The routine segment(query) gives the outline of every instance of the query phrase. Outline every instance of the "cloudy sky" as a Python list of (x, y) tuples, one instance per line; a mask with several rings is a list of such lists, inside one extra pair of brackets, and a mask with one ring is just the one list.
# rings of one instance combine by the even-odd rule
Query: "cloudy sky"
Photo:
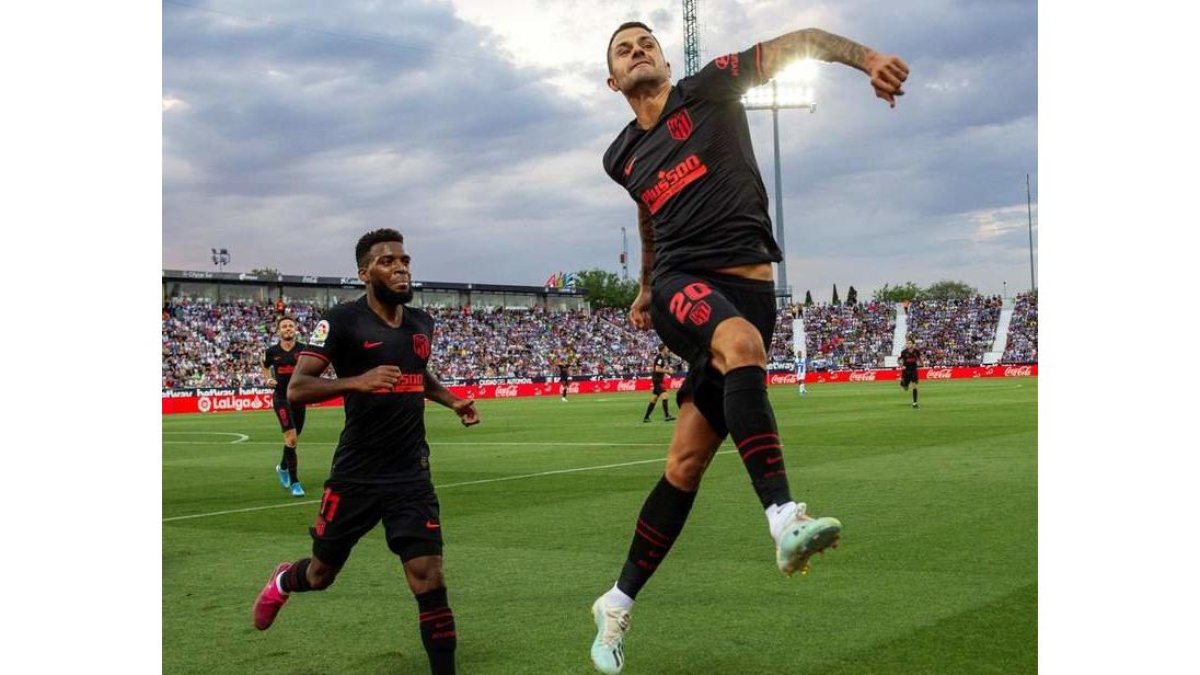
[[(232, 272), (272, 266), (285, 273), (341, 275), (353, 272), (353, 243), (365, 230), (390, 225), (406, 234), (418, 280), (540, 284), (553, 272), (599, 267), (620, 273), (621, 227), (627, 226), (633, 276), (638, 263), (634, 203), (601, 170), (602, 151), (633, 115), (622, 97), (606, 89), (604, 51), (613, 28), (623, 20), (642, 19), (654, 27), (678, 78), (684, 74), (680, 0), (425, 0), (316, 2), (305, 0), (164, 0), (162, 7), (162, 266), (171, 269), (212, 270), (211, 247), (228, 247)], [(864, 75), (841, 65), (823, 64), (818, 72), (816, 113), (793, 109), (779, 113), (788, 280), (800, 297), (810, 288), (818, 301), (853, 284), (864, 297), (885, 283), (962, 280), (988, 293), (1026, 289), (1030, 278), (1026, 173), (1031, 176), (1035, 256), (1037, 245), (1038, 152), (1037, 5), (1030, 0), (846, 0), (812, 3), (759, 0), (699, 0), (703, 61), (794, 29), (816, 26), (905, 59), (913, 71), (896, 110), (874, 97)], [(755, 149), (769, 195), (775, 196), (771, 114), (750, 112)]]

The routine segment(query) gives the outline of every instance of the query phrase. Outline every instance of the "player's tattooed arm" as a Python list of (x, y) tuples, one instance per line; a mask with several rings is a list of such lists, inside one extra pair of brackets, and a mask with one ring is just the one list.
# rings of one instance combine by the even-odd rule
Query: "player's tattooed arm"
[(647, 330), (651, 328), (652, 324), (649, 311), (651, 299), (651, 276), (655, 261), (654, 246), (654, 238), (651, 215), (647, 207), (639, 201), (638, 206), (638, 223), (642, 249), (641, 256), (641, 271), (639, 277), (640, 285), (639, 292), (631, 306), (629, 316), (631, 323), (640, 330)]
[(762, 43), (762, 66), (764, 79), (770, 79), (792, 62), (802, 59), (811, 58), (829, 62), (841, 63), (865, 72), (867, 55), (873, 51), (857, 42), (816, 28), (807, 28), (792, 32)]
[(807, 58), (839, 63), (858, 69), (869, 76), (877, 97), (882, 98), (894, 107), (895, 97), (903, 95), (902, 86), (909, 73), (909, 67), (897, 56), (881, 54), (850, 39), (815, 28), (806, 28), (786, 34), (761, 44), (763, 79), (770, 79), (792, 62)]
[(638, 202), (638, 227), (641, 244), (641, 267), (639, 279), (641, 285), (646, 288), (650, 288), (650, 276), (655, 262), (654, 243), (654, 237), (651, 214), (646, 206)]

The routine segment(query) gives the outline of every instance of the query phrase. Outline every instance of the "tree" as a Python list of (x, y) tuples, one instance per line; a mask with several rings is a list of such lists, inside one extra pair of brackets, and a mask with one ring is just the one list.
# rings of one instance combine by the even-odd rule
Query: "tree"
[(639, 289), (638, 283), (633, 280), (621, 280), (615, 273), (596, 268), (576, 272), (576, 287), (587, 290), (589, 302), (593, 308), (608, 308), (627, 309), (636, 297)]
[(811, 306), (814, 304), (811, 292), (811, 290), (807, 290), (806, 293), (804, 303), (805, 306)]
[(914, 283), (910, 281), (893, 287), (886, 284), (881, 288), (876, 290), (873, 295), (873, 300), (877, 302), (894, 303), (923, 299), (924, 295), (923, 291)]
[(833, 286), (833, 291), (831, 304), (836, 305), (841, 304), (839, 298), (836, 283)]
[(959, 300), (972, 298), (979, 294), (977, 289), (963, 282), (957, 281), (943, 280), (929, 286), (924, 290), (923, 299), (932, 299), (939, 300), (954, 299)]
[(268, 267), (256, 268), (249, 272), (250, 275), (260, 277), (260, 279), (274, 279), (281, 276), (279, 271), (277, 269)]
[(848, 305), (857, 305), (857, 293), (856, 289), (852, 286), (850, 286), (847, 294), (846, 303)]

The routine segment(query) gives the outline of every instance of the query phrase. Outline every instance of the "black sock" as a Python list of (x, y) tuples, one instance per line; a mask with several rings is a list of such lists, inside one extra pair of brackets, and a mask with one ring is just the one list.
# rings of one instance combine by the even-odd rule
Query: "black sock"
[(637, 522), (627, 558), (617, 583), (618, 588), (632, 598), (636, 596), (665, 557), (685, 524), (696, 496), (696, 492), (686, 492), (671, 485), (664, 475), (645, 500)]
[(306, 577), (307, 570), (311, 562), (311, 558), (305, 558), (295, 562), (287, 571), (283, 573), (280, 585), (284, 593), (301, 592), (305, 592), (313, 590)]
[(649, 419), (653, 411), (655, 405), (653, 401), (648, 404), (645, 412), (644, 419), (645, 420)]
[(455, 671), (456, 628), (453, 613), (448, 603), (447, 589), (443, 587), (415, 596), (419, 610), (419, 621), (422, 641), (428, 656), (433, 675), (454, 675)]
[(669, 417), (668, 401), (664, 398), (662, 401), (662, 406), (664, 414), (664, 418)]
[(295, 447), (289, 447), (285, 445), (283, 449), (283, 460), (281, 465), (287, 468), (292, 483), (299, 483), (298, 474), (298, 457)]
[(774, 504), (783, 504), (792, 501), (775, 419), (767, 395), (764, 369), (757, 366), (746, 366), (730, 370), (725, 377), (724, 412), (729, 433), (736, 446), (764, 509)]
[(912, 391), (912, 395), (913, 403), (917, 403), (918, 399), (918, 392), (917, 388), (914, 387)]

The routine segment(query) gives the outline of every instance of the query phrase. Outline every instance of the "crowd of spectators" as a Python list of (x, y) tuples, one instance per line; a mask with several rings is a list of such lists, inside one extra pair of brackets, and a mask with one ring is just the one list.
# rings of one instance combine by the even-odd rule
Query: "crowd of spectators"
[(266, 348), (274, 342), (274, 324), (276, 316), (284, 312), (297, 320), (299, 335), (305, 335), (315, 326), (319, 312), (313, 305), (294, 304), (280, 307), (250, 302), (229, 302), (217, 304), (202, 300), (174, 299), (162, 308), (162, 388), (265, 386), (261, 373), (261, 359)]
[(1036, 363), (1038, 359), (1038, 318), (1037, 295), (1035, 291), (1018, 295), (1008, 329), (1006, 346), (1003, 359), (1003, 363)]
[(1002, 297), (997, 296), (978, 296), (961, 300), (919, 300), (911, 302), (907, 310), (907, 320), (908, 338), (912, 339), (921, 353), (925, 364), (941, 366), (977, 366), (982, 364), (984, 353), (990, 350), (994, 342), (1003, 302)]
[[(568, 363), (571, 376), (631, 376), (648, 374), (659, 342), (654, 331), (637, 331), (629, 324), (625, 310), (609, 309), (585, 310), (424, 308), (438, 320), (433, 353), (433, 371), (448, 382), (478, 381), (493, 378), (557, 378), (559, 362)], [(299, 340), (304, 341), (320, 320), (321, 308), (306, 303), (270, 304), (173, 299), (163, 309), (162, 338), (162, 388), (265, 386), (260, 363), (264, 350), (276, 341), (274, 321), (282, 313), (297, 319)], [(767, 360), (776, 364), (794, 362), (792, 321), (802, 309), (806, 334), (806, 347), (814, 369), (865, 369), (881, 367), (893, 347), (896, 313), (893, 304), (871, 302), (858, 304), (795, 306), (780, 309)], [(915, 340), (929, 366), (978, 365), (993, 342), (1002, 303), (1000, 297), (976, 297), (969, 300), (915, 301), (908, 306), (908, 335)], [(1037, 308), (1035, 295), (1019, 295), (1009, 331), (1005, 362), (1037, 362)]]
[[(885, 356), (891, 353), (895, 329), (895, 309), (891, 303), (868, 302), (852, 304), (829, 304), (811, 305), (803, 308), (806, 348), (814, 369), (866, 369), (882, 367)], [(791, 345), (789, 325), (787, 345)]]
[(648, 371), (658, 343), (655, 333), (635, 331), (625, 319), (623, 311), (608, 309), (551, 312), (536, 307), (531, 310), (500, 309), (465, 311), (461, 309), (428, 309), (437, 320), (433, 368), (442, 379), (473, 380), (502, 377), (528, 378), (557, 377), (557, 365), (562, 362), (567, 364), (572, 375), (630, 376)]

